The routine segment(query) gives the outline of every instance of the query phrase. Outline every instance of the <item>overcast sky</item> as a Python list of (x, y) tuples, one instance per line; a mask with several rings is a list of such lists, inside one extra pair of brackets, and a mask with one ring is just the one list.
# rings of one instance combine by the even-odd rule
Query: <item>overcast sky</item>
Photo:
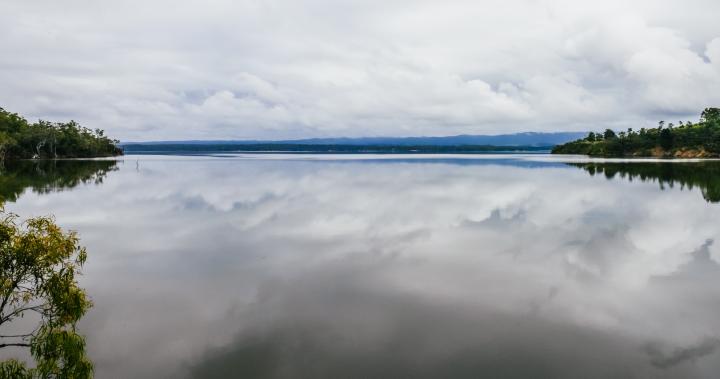
[(704, 106), (720, 106), (720, 0), (445, 0), (441, 1), (377, 0), (151, 0), (4, 0), (0, 6), (0, 106), (32, 119), (75, 120), (90, 128), (101, 128), (121, 140), (280, 138), (331, 136), (377, 136), (491, 134), (525, 131), (593, 130), (649, 126), (658, 121), (696, 120)]

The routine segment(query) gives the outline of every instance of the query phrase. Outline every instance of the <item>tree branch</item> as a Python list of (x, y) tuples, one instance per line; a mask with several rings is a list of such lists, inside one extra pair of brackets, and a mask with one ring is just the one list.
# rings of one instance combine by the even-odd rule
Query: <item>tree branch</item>
[(30, 344), (28, 343), (6, 343), (4, 344), (0, 344), (0, 348), (11, 347), (30, 347)]
[(10, 321), (15, 317), (27, 311), (33, 311), (44, 315), (43, 309), (46, 304), (40, 304), (38, 305), (18, 308), (9, 313), (3, 317), (0, 317), (0, 324)]
[(0, 338), (23, 338), (32, 336), (37, 330), (34, 331), (30, 333), (17, 335), (0, 335)]

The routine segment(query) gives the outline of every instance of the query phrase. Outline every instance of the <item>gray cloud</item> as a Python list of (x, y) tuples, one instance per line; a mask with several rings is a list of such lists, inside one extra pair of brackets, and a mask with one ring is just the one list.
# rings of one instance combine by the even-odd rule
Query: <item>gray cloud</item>
[[(703, 200), (698, 191), (658, 190), (657, 184), (589, 176), (584, 170), (537, 158), (512, 156), (503, 164), (491, 156), (433, 162), (426, 159), (386, 160), (366, 156), (337, 158), (263, 155), (259, 158), (141, 157), (118, 163), (119, 170), (108, 174), (101, 186), (81, 185), (72, 190), (43, 194), (27, 191), (7, 209), (25, 216), (53, 213), (64, 228), (78, 230), (91, 255), (82, 280), (96, 304), (80, 324), (100, 377), (181, 377), (190, 364), (201, 377), (211, 377), (213, 368), (255, 369), (242, 364), (255, 362), (260, 377), (284, 375), (273, 368), (296, 368), (311, 377), (315, 369), (338, 374), (346, 365), (370, 362), (408, 372), (438, 373), (457, 367), (459, 378), (468, 373), (498, 371), (521, 377), (530, 369), (537, 377), (580, 376), (586, 372), (603, 377), (714, 377), (718, 369), (717, 351), (661, 369), (644, 346), (656, 346), (661, 358), (671, 359), (718, 330), (717, 246), (705, 242), (720, 238), (716, 224), (717, 208)], [(257, 353), (258, 360), (236, 361), (244, 354)], [(322, 362), (307, 362), (317, 356), (328, 357)]]
[(652, 377), (695, 376), (691, 367), (666, 373), (655, 370), (649, 365), (642, 365), (642, 350), (633, 348), (638, 341), (596, 330), (577, 328), (536, 316), (505, 313), (484, 305), (471, 305), (414, 294), (400, 293), (371, 283), (383, 266), (399, 264), (388, 260), (369, 262), (367, 257), (350, 262), (337, 262), (319, 272), (312, 272), (284, 283), (270, 283), (261, 290), (261, 299), (235, 318), (245, 327), (229, 345), (209, 350), (190, 366), (191, 378), (223, 378), (230, 374), (252, 378), (306, 378), (329, 377), (356, 378), (391, 378), (402, 377), (425, 378), (449, 377), (458, 378), (497, 377), (510, 378), (561, 378)]
[(65, 1), (6, 1), (0, 19), (0, 83), (0, 105), (33, 118), (57, 120), (74, 118), (88, 126), (104, 128), (124, 140), (199, 138), (284, 138), (339, 135), (440, 135), (458, 133), (493, 133), (526, 130), (580, 130), (647, 125), (659, 119), (694, 119), (703, 107), (720, 103), (720, 40), (712, 15), (720, 12), (720, 3), (706, 0), (622, 1), (519, 0), (503, 1), (364, 1), (237, 1), (184, 2), (131, 0), (122, 2), (69, 0)]
[(647, 344), (646, 351), (651, 358), (651, 363), (655, 366), (663, 369), (678, 365), (687, 361), (693, 361), (712, 354), (720, 347), (720, 339), (716, 338), (706, 338), (693, 345), (682, 348), (677, 348), (670, 352), (665, 352), (661, 347), (656, 344)]

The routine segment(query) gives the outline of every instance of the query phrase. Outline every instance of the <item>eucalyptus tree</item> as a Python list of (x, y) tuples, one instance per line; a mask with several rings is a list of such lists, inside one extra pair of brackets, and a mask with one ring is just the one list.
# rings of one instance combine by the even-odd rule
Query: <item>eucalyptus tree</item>
[(10, 359), (0, 363), (0, 378), (88, 378), (92, 376), (93, 366), (85, 353), (85, 339), (77, 332), (76, 324), (92, 305), (85, 291), (79, 287), (77, 280), (87, 256), (85, 248), (79, 245), (79, 240), (75, 232), (65, 232), (49, 217), (41, 217), (19, 222), (16, 215), (7, 213), (0, 207), (0, 351), (5, 356), (12, 356), (26, 350), (35, 362), (26, 362), (16, 359)]

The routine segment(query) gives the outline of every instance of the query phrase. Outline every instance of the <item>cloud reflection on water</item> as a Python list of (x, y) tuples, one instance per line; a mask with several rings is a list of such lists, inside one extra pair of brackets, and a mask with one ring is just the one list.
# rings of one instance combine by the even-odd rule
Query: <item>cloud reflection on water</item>
[(99, 186), (52, 194), (27, 194), (11, 207), (23, 215), (54, 213), (61, 224), (78, 230), (91, 253), (84, 281), (96, 304), (82, 324), (100, 377), (226, 376), (231, 372), (252, 377), (580, 377), (711, 377), (720, 367), (713, 341), (720, 336), (720, 286), (713, 285), (718, 277), (694, 270), (699, 259), (704, 267), (715, 267), (720, 251), (706, 241), (720, 238), (715, 221), (718, 208), (691, 191), (660, 191), (655, 184), (592, 177), (570, 166), (484, 161), (445, 162), (246, 160), (169, 158), (143, 161), (139, 172), (126, 163)]

